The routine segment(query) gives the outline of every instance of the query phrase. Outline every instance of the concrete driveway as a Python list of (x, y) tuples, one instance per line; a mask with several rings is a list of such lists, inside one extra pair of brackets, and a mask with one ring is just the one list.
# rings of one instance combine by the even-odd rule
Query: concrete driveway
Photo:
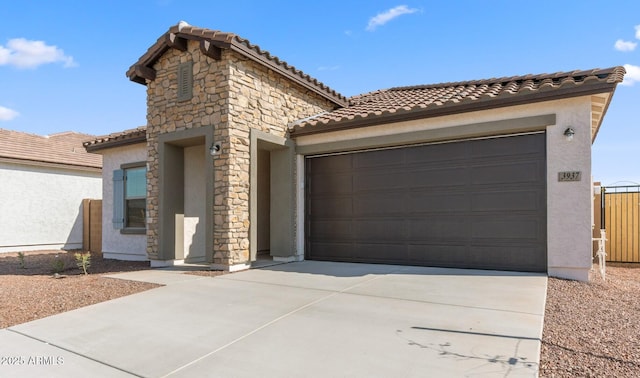
[(542, 274), (306, 261), (246, 271), (212, 278), (159, 270), (125, 273), (116, 276), (122, 278), (162, 283), (166, 286), (24, 324), (0, 330), (0, 377), (72, 377), (95, 376), (122, 377), (322, 377), (537, 376), (547, 280)]

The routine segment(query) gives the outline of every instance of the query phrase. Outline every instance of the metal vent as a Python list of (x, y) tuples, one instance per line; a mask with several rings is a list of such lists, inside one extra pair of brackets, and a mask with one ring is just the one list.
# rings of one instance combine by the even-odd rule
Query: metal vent
[(187, 62), (185, 63), (181, 63), (178, 68), (178, 77), (177, 100), (180, 101), (186, 101), (191, 99), (193, 95), (193, 79), (192, 70), (193, 62)]

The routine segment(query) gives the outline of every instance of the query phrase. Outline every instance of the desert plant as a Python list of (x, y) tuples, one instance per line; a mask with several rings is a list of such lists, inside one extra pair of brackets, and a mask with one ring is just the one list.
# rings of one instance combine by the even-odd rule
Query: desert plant
[(20, 268), (25, 269), (25, 256), (24, 252), (18, 252), (18, 256), (20, 267)]
[(85, 275), (89, 274), (88, 273), (88, 268), (90, 267), (91, 263), (91, 254), (92, 253), (89, 252), (85, 253), (76, 253), (74, 254), (78, 268), (82, 270)]
[(64, 262), (59, 256), (60, 255), (55, 255), (55, 257), (52, 263), (52, 268), (54, 273), (59, 273), (63, 271), (65, 263)]

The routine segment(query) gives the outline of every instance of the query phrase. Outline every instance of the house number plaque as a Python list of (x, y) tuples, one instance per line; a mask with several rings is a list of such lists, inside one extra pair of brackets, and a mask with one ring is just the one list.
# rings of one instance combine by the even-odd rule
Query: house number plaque
[(581, 181), (581, 172), (579, 171), (567, 171), (563, 172), (559, 172), (558, 175), (558, 181), (560, 182)]

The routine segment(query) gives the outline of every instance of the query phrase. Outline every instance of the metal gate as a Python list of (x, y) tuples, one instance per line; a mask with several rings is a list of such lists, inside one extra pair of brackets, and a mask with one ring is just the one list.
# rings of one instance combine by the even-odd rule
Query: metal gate
[(601, 215), (600, 220), (602, 228), (606, 229), (606, 234), (607, 240), (606, 245), (607, 261), (612, 262), (640, 262), (640, 186), (636, 185), (632, 186), (609, 186), (601, 188)]

